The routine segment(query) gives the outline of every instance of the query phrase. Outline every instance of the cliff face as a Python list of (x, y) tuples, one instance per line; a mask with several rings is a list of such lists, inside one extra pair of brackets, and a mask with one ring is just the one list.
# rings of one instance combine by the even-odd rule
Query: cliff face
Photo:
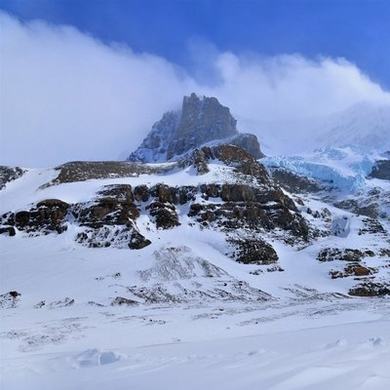
[(370, 177), (387, 180), (390, 180), (390, 160), (379, 160), (373, 168), (372, 172), (370, 173)]
[(183, 102), (180, 121), (176, 130), (174, 137), (168, 147), (167, 158), (170, 159), (176, 155), (180, 155), (194, 148), (210, 141), (231, 137), (238, 134), (236, 127), (236, 121), (230, 113), (229, 108), (221, 105), (215, 97), (205, 97), (201, 99), (193, 93), (190, 97), (184, 97)]
[(171, 160), (209, 142), (224, 143), (228, 143), (240, 146), (247, 150), (256, 158), (262, 157), (259, 144), (256, 136), (249, 134), (240, 134), (235, 126), (237, 122), (230, 112), (229, 108), (221, 105), (215, 97), (199, 97), (193, 93), (188, 97), (184, 97), (181, 111), (165, 113), (160, 121), (155, 123), (150, 132), (138, 149), (129, 156), (129, 161), (154, 162), (159, 162)]
[(167, 160), (167, 150), (170, 143), (174, 138), (176, 128), (180, 118), (180, 112), (168, 112), (163, 115), (161, 120), (155, 123), (147, 136), (136, 150), (129, 155), (128, 160), (136, 162), (162, 162)]

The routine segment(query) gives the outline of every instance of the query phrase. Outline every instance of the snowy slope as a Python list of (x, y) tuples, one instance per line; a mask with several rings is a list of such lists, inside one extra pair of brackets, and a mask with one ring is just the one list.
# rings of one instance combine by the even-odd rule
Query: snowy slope
[[(380, 251), (389, 247), (389, 235), (379, 232), (361, 233), (367, 226), (366, 217), (334, 206), (334, 199), (328, 201), (325, 194), (303, 194), (289, 194), (306, 220), (319, 233), (304, 245), (285, 242), (282, 235), (263, 233), (278, 253), (279, 259), (276, 264), (245, 264), (236, 262), (227, 254), (226, 237), (222, 231), (203, 227), (188, 216), (188, 205), (176, 207), (181, 225), (167, 230), (157, 229), (145, 209), (137, 220), (138, 229), (153, 242), (141, 250), (85, 247), (74, 240), (79, 228), (70, 222), (66, 233), (31, 236), (22, 232), (13, 237), (0, 235), (1, 265), (1, 293), (18, 290), (22, 295), (14, 300), (4, 300), (1, 312), (0, 337), (2, 386), (8, 389), (68, 389), (149, 389), (155, 387), (173, 389), (211, 387), (218, 389), (311, 389), (346, 388), (385, 389), (390, 386), (389, 368), (390, 348), (389, 312), (388, 298), (353, 298), (347, 294), (363, 277), (356, 276), (331, 279), (330, 272), (344, 272), (345, 260), (317, 261), (318, 252), (327, 248), (372, 250), (375, 256), (362, 258), (361, 265), (377, 270), (371, 277), (378, 282), (390, 280), (388, 257), (381, 257)], [(59, 171), (52, 169), (29, 169), (20, 177), (8, 183), (0, 193), (0, 213), (27, 209), (41, 200), (55, 198), (69, 203), (88, 202), (106, 185), (130, 184), (133, 188), (141, 184), (154, 185), (161, 182), (173, 186), (198, 186), (202, 184), (235, 183), (239, 181), (233, 168), (213, 159), (208, 164), (209, 172), (198, 176), (192, 166), (161, 175), (155, 174), (74, 182), (44, 186), (57, 177)], [(342, 196), (355, 196), (355, 188), (390, 190), (388, 181), (366, 179), (365, 174), (372, 160), (349, 149), (334, 149), (303, 158), (267, 160), (267, 164), (277, 164), (318, 179), (332, 179), (343, 188)], [(112, 304), (118, 296), (135, 302), (121, 305)], [(390, 219), (379, 218), (386, 232), (390, 230)], [(196, 201), (219, 204), (219, 199), (209, 198)], [(336, 228), (341, 220), (346, 224), (341, 234)], [(358, 171), (362, 181), (356, 179)]]

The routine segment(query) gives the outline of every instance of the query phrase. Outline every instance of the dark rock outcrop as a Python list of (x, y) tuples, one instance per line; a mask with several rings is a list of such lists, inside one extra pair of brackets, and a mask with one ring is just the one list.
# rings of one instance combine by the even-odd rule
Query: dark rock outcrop
[(11, 237), (16, 235), (16, 232), (14, 227), (12, 226), (2, 226), (4, 227), (0, 227), (0, 234), (5, 235), (7, 235)]
[(378, 271), (373, 268), (367, 267), (362, 265), (358, 263), (351, 263), (353, 264), (348, 264), (342, 271), (336, 270), (330, 271), (330, 275), (332, 279), (343, 278), (352, 276), (359, 277), (368, 276), (373, 274), (377, 272)]
[(263, 265), (276, 263), (278, 260), (278, 256), (274, 248), (263, 240), (259, 239), (248, 238), (246, 239), (234, 240), (230, 240), (230, 242), (235, 248), (233, 253), (233, 257), (236, 261), (247, 264), (259, 264)]
[(360, 284), (354, 287), (349, 290), (349, 294), (353, 296), (367, 297), (371, 297), (380, 296), (390, 295), (390, 283), (385, 283), (368, 281)]
[(215, 140), (227, 138), (238, 134), (236, 127), (236, 120), (231, 116), (229, 108), (220, 104), (216, 98), (212, 97), (206, 97), (200, 98), (194, 93), (188, 97), (184, 97), (182, 107), (180, 120), (176, 129), (174, 137), (168, 145), (167, 156), (168, 160), (175, 156), (180, 155), (205, 143)]
[(135, 202), (142, 189), (138, 188), (136, 197), (131, 185), (113, 185), (104, 187), (98, 194), (98, 198), (91, 204), (90, 203), (73, 205), (72, 210), (72, 214), (76, 222), (85, 229), (77, 235), (76, 241), (91, 247), (127, 247), (131, 249), (141, 249), (151, 244), (151, 241), (144, 237), (138, 230), (135, 221), (139, 217), (140, 212)]
[(0, 308), (15, 308), (20, 299), (21, 295), (18, 291), (13, 290), (6, 293), (0, 294)]
[(254, 158), (259, 159), (266, 156), (261, 152), (260, 144), (257, 138), (254, 134), (244, 133), (242, 133), (230, 139), (227, 143), (233, 145), (240, 147), (245, 150), (254, 157)]
[(369, 177), (381, 179), (386, 180), (390, 180), (390, 160), (379, 160), (373, 168), (371, 173), (370, 173)]
[(238, 146), (227, 144), (223, 144), (212, 147), (206, 146), (199, 149), (195, 149), (191, 155), (181, 161), (179, 165), (184, 166), (192, 165), (197, 171), (198, 175), (201, 175), (209, 172), (208, 163), (211, 160), (218, 160), (228, 166), (235, 168), (235, 172), (240, 176), (244, 176), (249, 181), (256, 180), (260, 184), (268, 186), (277, 187), (271, 179), (266, 168), (253, 157), (250, 153)]
[(288, 191), (292, 193), (309, 193), (318, 192), (323, 189), (321, 185), (315, 181), (306, 177), (298, 175), (292, 172), (285, 169), (278, 168), (276, 169), (271, 169), (272, 176), (276, 183)]
[(120, 248), (141, 249), (151, 244), (150, 240), (146, 238), (139, 232), (134, 224), (130, 223), (126, 225), (103, 226), (98, 228), (88, 228), (77, 234), (75, 241), (91, 248), (116, 247)]
[(84, 181), (92, 179), (100, 179), (130, 177), (135, 177), (144, 174), (162, 174), (170, 171), (176, 167), (174, 165), (153, 167), (148, 165), (132, 162), (104, 161), (89, 162), (87, 161), (76, 161), (74, 162), (69, 162), (59, 166), (56, 168), (59, 172), (58, 176), (51, 182), (46, 184), (45, 186), (55, 185), (63, 183), (67, 183), (80, 181)]
[[(13, 213), (11, 212), (4, 214), (0, 219), (1, 225), (8, 225), (31, 234), (47, 234), (53, 232), (61, 233), (65, 231), (67, 227), (65, 218), (69, 208), (69, 204), (57, 199), (48, 199), (38, 203), (29, 210), (24, 210)], [(13, 233), (12, 230), (10, 236)]]
[(361, 215), (366, 216), (370, 218), (377, 218), (379, 213), (378, 210), (379, 208), (377, 203), (371, 203), (363, 206), (355, 199), (346, 199), (335, 203), (334, 206), (345, 210), (348, 210), (358, 215)]
[(164, 203), (156, 201), (150, 204), (147, 208), (150, 212), (150, 216), (154, 217), (157, 228), (166, 229), (172, 228), (176, 226), (180, 225), (178, 216), (176, 211), (175, 206), (169, 203)]
[(85, 226), (93, 228), (98, 228), (104, 225), (125, 225), (139, 217), (139, 211), (134, 203), (126, 201), (123, 201), (117, 198), (107, 197), (103, 197), (95, 200), (91, 205), (87, 204), (77, 204), (72, 207), (72, 213), (75, 219), (81, 226)]
[(376, 255), (373, 251), (369, 250), (350, 249), (350, 248), (345, 249), (333, 248), (324, 248), (318, 253), (317, 260), (324, 262), (338, 260), (352, 262), (357, 262), (361, 261), (364, 257), (372, 257)]
[(131, 249), (142, 249), (150, 245), (151, 241), (145, 237), (135, 229), (133, 229), (131, 233), (131, 234), (128, 246)]
[(111, 302), (111, 306), (133, 306), (138, 305), (138, 302), (131, 299), (119, 296), (118, 296)]
[(15, 180), (20, 177), (22, 176), (25, 171), (22, 169), (18, 167), (12, 167), (4, 166), (0, 165), (0, 190), (2, 190), (8, 182)]
[(358, 234), (361, 235), (369, 234), (376, 235), (381, 235), (386, 236), (388, 235), (387, 231), (378, 219), (372, 218), (366, 218), (362, 220), (363, 224), (364, 224), (362, 228), (360, 228)]
[(149, 188), (145, 185), (139, 185), (134, 188), (133, 195), (134, 199), (138, 202), (146, 202), (149, 200), (150, 194)]

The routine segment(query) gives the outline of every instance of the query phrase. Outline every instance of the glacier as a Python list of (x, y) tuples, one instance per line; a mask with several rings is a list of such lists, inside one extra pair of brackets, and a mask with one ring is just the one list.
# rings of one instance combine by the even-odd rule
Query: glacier
[(347, 193), (356, 193), (362, 190), (366, 184), (366, 177), (371, 172), (379, 153), (366, 153), (357, 147), (349, 146), (344, 147), (327, 147), (319, 149), (302, 156), (271, 156), (263, 158), (261, 162), (270, 169), (281, 168), (292, 172), (296, 174), (320, 181), (330, 188)]

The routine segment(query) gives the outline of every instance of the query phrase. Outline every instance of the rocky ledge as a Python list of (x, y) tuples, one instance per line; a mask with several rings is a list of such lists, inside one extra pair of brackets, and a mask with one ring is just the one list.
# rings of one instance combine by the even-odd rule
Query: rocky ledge
[[(24, 210), (10, 211), (0, 217), (0, 231), (11, 236), (19, 234), (35, 235), (50, 234), (62, 234), (67, 231), (70, 225), (76, 225), (74, 241), (90, 247), (109, 247), (141, 249), (151, 244), (152, 237), (148, 237), (147, 229), (139, 229), (138, 220), (141, 215), (148, 219), (149, 229), (154, 225), (153, 230), (173, 229), (183, 223), (196, 224), (202, 229), (222, 232), (226, 238), (226, 246), (229, 256), (242, 263), (268, 264), (277, 262), (278, 256), (266, 237), (277, 237), (291, 243), (309, 240), (310, 229), (291, 198), (284, 193), (268, 174), (264, 167), (249, 153), (242, 148), (232, 145), (219, 145), (195, 150), (189, 157), (175, 164), (177, 169), (187, 169), (192, 166), (199, 176), (208, 172), (210, 162), (221, 164), (230, 168), (236, 179), (232, 182), (201, 184), (194, 186), (171, 186), (161, 183), (153, 185), (142, 184), (135, 186), (126, 184), (103, 185), (94, 198), (82, 203), (68, 203), (58, 199), (45, 199)], [(102, 175), (113, 166), (109, 161), (106, 168), (103, 163), (73, 163), (63, 165), (59, 171), (58, 177), (52, 181), (51, 185), (83, 180)], [(119, 165), (119, 174), (133, 173), (135, 165)], [(137, 163), (138, 172), (147, 173), (150, 168)]]

